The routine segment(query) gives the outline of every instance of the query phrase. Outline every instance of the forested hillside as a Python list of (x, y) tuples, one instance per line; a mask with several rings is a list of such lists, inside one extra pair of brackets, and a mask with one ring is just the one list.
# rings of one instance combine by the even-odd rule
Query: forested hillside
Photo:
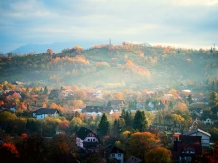
[(70, 49), (65, 49), (60, 53), (54, 53), (52, 49), (48, 49), (48, 52), (37, 54), (28, 54), (18, 55), (8, 54), (8, 57), (0, 57), (0, 67), (1, 75), (0, 82), (7, 81), (21, 81), (25, 83), (32, 83), (40, 85), (45, 85), (49, 84), (54, 86), (73, 85), (82, 85), (95, 87), (99, 87), (107, 89), (118, 89), (129, 88), (137, 90), (147, 88), (179, 88), (179, 86), (184, 85), (191, 89), (203, 89), (206, 87), (217, 87), (218, 81), (218, 61), (218, 53), (211, 49), (206, 51), (202, 49), (198, 50), (188, 49), (176, 49), (170, 46), (166, 47), (159, 46), (153, 47), (122, 42), (124, 43), (121, 45), (98, 45), (85, 50), (81, 46), (76, 46)]

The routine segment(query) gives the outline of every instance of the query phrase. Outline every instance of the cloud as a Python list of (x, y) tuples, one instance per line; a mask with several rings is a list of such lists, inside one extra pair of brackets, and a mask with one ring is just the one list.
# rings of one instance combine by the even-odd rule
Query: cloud
[(74, 39), (102, 40), (110, 38), (121, 42), (126, 40), (133, 41), (143, 41), (156, 43), (163, 42), (168, 42), (182, 44), (186, 43), (199, 45), (202, 44), (209, 45), (217, 41), (218, 35), (217, 27), (218, 25), (218, 0), (209, 0), (205, 1), (201, 0), (167, 0), (163, 1), (155, 0), (124, 0), (117, 1), (113, 0), (78, 0), (74, 1), (70, 0), (58, 1), (60, 0), (22, 0), (18, 1), (14, 0), (8, 1), (0, 1), (0, 33), (7, 42), (7, 46), (1, 46), (2, 40), (0, 42), (0, 51), (4, 51), (13, 50), (15, 45), (21, 45), (31, 43), (49, 43), (61, 41), (68, 41)]

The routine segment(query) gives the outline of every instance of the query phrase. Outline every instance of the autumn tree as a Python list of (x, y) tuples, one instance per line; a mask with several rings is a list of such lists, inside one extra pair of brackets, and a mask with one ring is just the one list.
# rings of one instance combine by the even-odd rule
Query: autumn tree
[(76, 138), (73, 136), (68, 136), (64, 134), (60, 134), (55, 136), (54, 136), (51, 141), (50, 148), (47, 150), (50, 150), (50, 154), (49, 156), (50, 162), (59, 163), (61, 162), (64, 163), (74, 162), (75, 161), (76, 145), (76, 141), (75, 143)]
[(70, 122), (70, 129), (73, 131), (77, 131), (77, 130), (82, 124), (82, 120), (78, 117), (74, 117)]
[(143, 160), (144, 160), (145, 154), (150, 150), (153, 148), (157, 147), (160, 142), (160, 140), (156, 135), (149, 132), (135, 132), (137, 133), (133, 133), (130, 137), (128, 149), (129, 149), (128, 153)]
[(165, 148), (161, 147), (157, 147), (155, 148), (154, 148), (149, 151), (145, 154), (144, 160), (146, 160), (146, 162), (153, 163), (170, 163), (172, 162), (171, 158), (172, 156), (171, 151)]
[(0, 145), (0, 157), (3, 162), (17, 162), (18, 160), (19, 154), (17, 149), (15, 145), (11, 143), (3, 143), (3, 145)]
[(73, 104), (76, 108), (81, 108), (84, 104), (82, 100), (75, 100), (74, 99)]
[(126, 67), (129, 68), (133, 67), (134, 65), (132, 61), (130, 60), (129, 59), (126, 63)]
[(68, 120), (64, 120), (60, 122), (57, 127), (59, 130), (63, 130), (64, 131), (68, 129), (69, 127), (70, 122)]
[(117, 94), (116, 95), (118, 100), (122, 100), (123, 99), (123, 95), (122, 92), (117, 92)]
[(48, 50), (47, 48), (47, 54), (51, 55), (55, 52), (53, 50), (49, 48)]
[(216, 141), (215, 146), (212, 151), (212, 155), (207, 156), (207, 160), (208, 158), (207, 162), (214, 163), (218, 163), (217, 159), (218, 161), (218, 141), (217, 143)]
[(217, 97), (217, 93), (214, 91), (210, 93), (209, 98), (210, 101), (213, 105), (214, 103), (215, 102)]
[(101, 118), (100, 123), (99, 123), (97, 131), (98, 131), (101, 136), (103, 136), (107, 135), (107, 134), (109, 130), (109, 120), (108, 122), (107, 117), (105, 113), (104, 112)]

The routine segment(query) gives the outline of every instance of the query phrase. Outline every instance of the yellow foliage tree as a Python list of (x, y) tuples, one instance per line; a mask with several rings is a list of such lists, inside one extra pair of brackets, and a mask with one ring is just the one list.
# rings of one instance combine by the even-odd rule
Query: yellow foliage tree
[(161, 147), (159, 147), (151, 149), (149, 152), (147, 152), (144, 158), (145, 161), (146, 159), (146, 162), (153, 163), (170, 163), (172, 162), (171, 157), (172, 156), (171, 151), (165, 148)]

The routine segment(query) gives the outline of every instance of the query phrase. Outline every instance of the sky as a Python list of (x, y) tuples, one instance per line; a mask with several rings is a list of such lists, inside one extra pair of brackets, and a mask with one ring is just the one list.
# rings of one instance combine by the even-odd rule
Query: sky
[(210, 49), (215, 43), (218, 47), (218, 0), (129, 0), (43, 0), (0, 0), (0, 52), (6, 53), (26, 44), (48, 44), (56, 42), (62, 42), (79, 40), (86, 41), (97, 41), (101, 44), (108, 43), (110, 38), (112, 43), (121, 44), (123, 41), (140, 43), (145, 42), (153, 46), (158, 45), (167, 45), (179, 48), (192, 48), (197, 49), (201, 48)]

